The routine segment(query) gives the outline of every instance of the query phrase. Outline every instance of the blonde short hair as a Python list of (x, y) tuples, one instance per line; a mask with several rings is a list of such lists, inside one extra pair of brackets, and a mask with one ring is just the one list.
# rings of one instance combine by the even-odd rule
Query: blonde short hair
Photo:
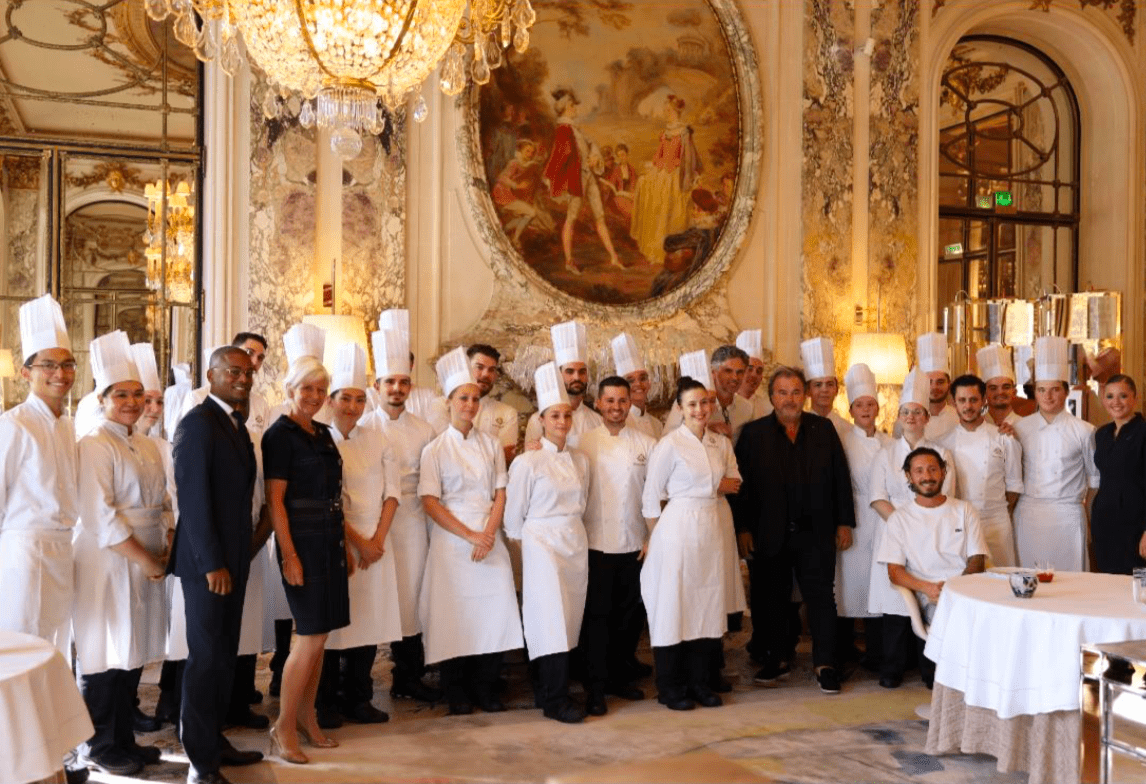
[(329, 373), (320, 361), (310, 356), (303, 356), (290, 365), (286, 376), (283, 381), (284, 392), (289, 396), (296, 389), (308, 381), (321, 378), (329, 385), (331, 378)]

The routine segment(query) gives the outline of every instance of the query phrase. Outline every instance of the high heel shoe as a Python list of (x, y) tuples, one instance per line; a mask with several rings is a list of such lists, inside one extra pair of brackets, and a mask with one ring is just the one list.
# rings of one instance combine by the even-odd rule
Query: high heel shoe
[(305, 754), (300, 751), (293, 751), (286, 748), (279, 737), (276, 726), (272, 725), (269, 731), (270, 747), (270, 755), (278, 757), (284, 761), (293, 764), (307, 764), (310, 760)]
[(328, 736), (323, 736), (320, 738), (312, 737), (309, 731), (300, 724), (296, 726), (297, 732), (306, 743), (314, 747), (321, 748), (335, 748), (340, 745), (338, 741)]

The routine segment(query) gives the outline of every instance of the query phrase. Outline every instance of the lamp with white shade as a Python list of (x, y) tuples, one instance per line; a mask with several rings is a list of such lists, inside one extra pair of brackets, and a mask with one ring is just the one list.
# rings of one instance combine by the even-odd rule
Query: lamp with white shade
[(910, 369), (903, 335), (890, 333), (856, 333), (851, 336), (848, 364), (849, 367), (859, 363), (866, 364), (872, 371), (879, 385), (900, 385)]
[(359, 316), (343, 314), (313, 314), (303, 316), (303, 323), (312, 324), (321, 328), (326, 331), (323, 365), (328, 369), (333, 367), (335, 355), (339, 346), (347, 342), (354, 342), (361, 345), (369, 358), (371, 354), (370, 345), (367, 338), (364, 319)]
[(4, 410), (4, 405), (6, 397), (6, 379), (11, 378), (15, 376), (15, 368), (12, 351), (9, 349), (0, 349), (0, 410)]

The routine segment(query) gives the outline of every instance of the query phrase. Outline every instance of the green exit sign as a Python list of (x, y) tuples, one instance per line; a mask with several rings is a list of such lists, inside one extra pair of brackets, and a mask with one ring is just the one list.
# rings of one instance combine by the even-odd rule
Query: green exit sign
[(949, 258), (963, 255), (963, 247), (961, 243), (954, 243), (956, 244), (946, 245), (944, 251), (945, 257)]
[(991, 196), (988, 195), (976, 196), (976, 206), (981, 209), (991, 209), (993, 205), (993, 200)]
[(1008, 207), (1013, 205), (1013, 199), (1011, 191), (999, 191), (994, 193), (995, 201), (995, 205), (999, 207)]

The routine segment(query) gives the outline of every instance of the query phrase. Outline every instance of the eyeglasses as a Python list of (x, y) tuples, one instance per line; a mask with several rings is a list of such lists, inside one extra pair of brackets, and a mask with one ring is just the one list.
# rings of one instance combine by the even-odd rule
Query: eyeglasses
[(255, 372), (252, 368), (243, 368), (231, 366), (222, 369), (228, 378), (233, 379), (237, 379), (244, 376), (253, 379)]
[(32, 368), (38, 368), (50, 375), (62, 369), (65, 372), (72, 373), (76, 371), (77, 367), (77, 362), (73, 361), (67, 361), (60, 363), (48, 360), (45, 360), (38, 363), (32, 364), (27, 367)]
[(261, 362), (265, 359), (266, 354), (258, 352), (255, 348), (244, 348), (243, 350), (254, 360)]

